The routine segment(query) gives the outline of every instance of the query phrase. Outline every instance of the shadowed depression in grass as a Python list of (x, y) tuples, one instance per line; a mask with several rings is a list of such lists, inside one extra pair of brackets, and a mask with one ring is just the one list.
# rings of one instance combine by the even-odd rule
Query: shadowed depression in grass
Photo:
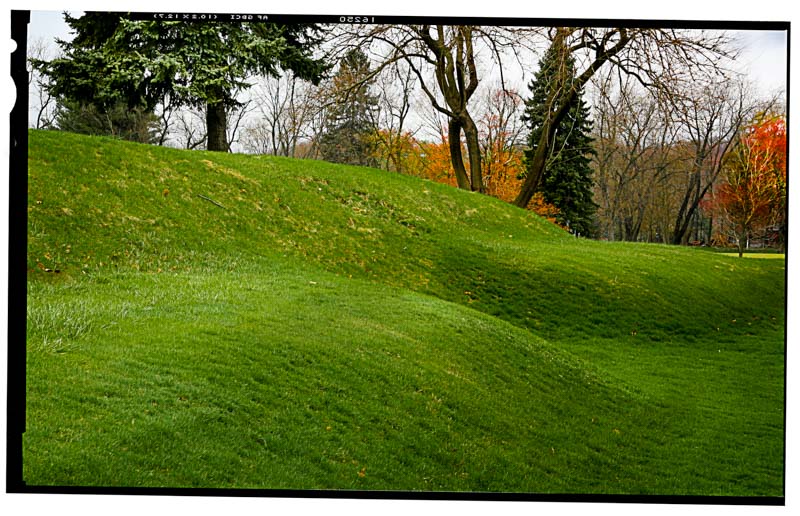
[(578, 240), (536, 215), (488, 197), (397, 174), (312, 161), (175, 150), (62, 133), (29, 132), (27, 366), (27, 430), (24, 436), (24, 480), (31, 485), (57, 486), (186, 487), (769, 496), (783, 496), (785, 265), (783, 259), (743, 260), (696, 248)]

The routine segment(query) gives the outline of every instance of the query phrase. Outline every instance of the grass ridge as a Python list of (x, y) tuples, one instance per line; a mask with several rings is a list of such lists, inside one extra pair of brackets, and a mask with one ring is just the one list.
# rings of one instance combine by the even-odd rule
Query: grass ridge
[(38, 484), (690, 494), (775, 495), (782, 494), (784, 263), (780, 260), (742, 260), (699, 249), (579, 240), (530, 213), (493, 199), (416, 178), (362, 168), (284, 158), (181, 151), (55, 132), (31, 131), (29, 153), (28, 234), (28, 431), (25, 436), (26, 480)]

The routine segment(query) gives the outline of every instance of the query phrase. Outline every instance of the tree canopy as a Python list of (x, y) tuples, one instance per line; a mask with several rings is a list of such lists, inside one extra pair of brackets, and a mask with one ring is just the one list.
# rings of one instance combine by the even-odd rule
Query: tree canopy
[[(560, 211), (555, 220), (577, 234), (588, 236), (594, 233), (593, 215), (597, 208), (592, 198), (591, 155), (593, 154), (591, 132), (592, 124), (589, 118), (589, 108), (582, 98), (584, 88), (580, 88), (572, 99), (568, 111), (556, 126), (539, 187), (545, 201), (555, 206)], [(557, 73), (558, 57), (551, 47), (540, 62), (540, 67), (529, 87), (532, 96), (527, 100), (523, 119), (528, 123), (529, 132), (526, 154), (526, 172), (532, 165), (532, 161), (540, 142), (546, 115), (547, 97)], [(565, 62), (567, 76), (574, 80), (575, 74), (574, 58), (569, 55)]]
[[(551, 51), (556, 57), (557, 66), (545, 102), (543, 129), (535, 152), (531, 158), (526, 178), (514, 203), (518, 206), (525, 207), (538, 189), (556, 129), (569, 111), (574, 99), (593, 76), (608, 63), (624, 74), (634, 77), (643, 85), (659, 95), (667, 97), (675, 94), (675, 90), (720, 72), (719, 60), (729, 57), (726, 47), (728, 40), (724, 34), (713, 34), (703, 31), (693, 32), (674, 29), (636, 28), (553, 27), (550, 31)], [(582, 56), (583, 68), (570, 75), (566, 63), (574, 56)]]
[(739, 140), (724, 165), (724, 180), (715, 195), (713, 203), (722, 216), (737, 240), (739, 256), (742, 256), (747, 240), (753, 231), (771, 223), (777, 226), (782, 235), (785, 230), (786, 214), (786, 130), (785, 119), (782, 115), (762, 114), (742, 130)]
[(374, 154), (373, 122), (377, 105), (377, 97), (368, 91), (374, 80), (370, 76), (370, 65), (368, 57), (359, 49), (353, 49), (342, 58), (339, 68), (332, 82), (331, 100), (332, 104), (328, 111), (326, 120), (327, 132), (320, 137), (320, 148), (323, 159), (337, 163), (372, 166), (377, 164)]
[(65, 13), (65, 19), (76, 35), (72, 41), (57, 41), (64, 55), (49, 62), (36, 63), (51, 80), (50, 90), (60, 98), (95, 105), (105, 110), (123, 100), (130, 107), (138, 107), (151, 111), (160, 103), (176, 106), (187, 105), (206, 108), (209, 150), (227, 150), (225, 139), (225, 108), (236, 105), (235, 92), (249, 87), (247, 77), (254, 74), (277, 75), (280, 69), (289, 69), (302, 79), (317, 83), (328, 68), (324, 61), (313, 57), (313, 51), (320, 42), (319, 27), (313, 24), (282, 25), (267, 23), (203, 23), (133, 20), (120, 13), (87, 13), (77, 19)]

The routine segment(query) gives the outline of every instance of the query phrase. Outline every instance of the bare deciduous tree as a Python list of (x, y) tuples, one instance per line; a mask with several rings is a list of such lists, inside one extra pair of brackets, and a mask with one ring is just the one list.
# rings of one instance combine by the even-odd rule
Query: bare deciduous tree
[(249, 99), (236, 106), (226, 108), (227, 125), (226, 130), (226, 143), (228, 152), (233, 152), (233, 148), (240, 141), (240, 128), (243, 121), (251, 111), (252, 112), (255, 108), (253, 100)]
[[(34, 129), (46, 129), (55, 127), (57, 111), (57, 101), (50, 92), (48, 86), (48, 78), (34, 67), (30, 65), (28, 75), (28, 81), (32, 113), (35, 113), (29, 122)], [(47, 61), (51, 58), (51, 48), (44, 38), (38, 38), (27, 45), (28, 60)]]
[(380, 75), (376, 84), (378, 92), (378, 109), (374, 114), (373, 125), (375, 129), (375, 134), (382, 152), (381, 158), (383, 168), (400, 173), (404, 172), (402, 155), (403, 151), (402, 144), (405, 139), (407, 128), (407, 120), (413, 104), (413, 92), (416, 82), (415, 75), (410, 68), (399, 63), (395, 63), (386, 73)]
[(314, 138), (315, 126), (314, 121), (319, 114), (321, 107), (317, 99), (316, 88), (286, 72), (281, 78), (262, 78), (255, 89), (254, 103), (257, 107), (257, 118), (244, 129), (243, 146), (249, 152), (297, 157), (308, 157), (298, 155), (298, 146), (303, 140), (310, 141)]
[(161, 146), (166, 145), (174, 128), (175, 124), (174, 118), (177, 113), (179, 108), (173, 104), (169, 95), (165, 95), (161, 103), (157, 106), (154, 113), (158, 120), (158, 127), (155, 139), (157, 144)]
[(205, 113), (200, 109), (191, 109), (181, 108), (176, 112), (177, 118), (175, 122), (175, 139), (179, 147), (189, 150), (198, 148), (204, 146), (206, 142), (207, 136), (205, 128)]
[[(489, 182), (496, 171), (492, 167), (497, 164), (502, 168), (508, 166), (514, 150), (524, 143), (524, 134), (526, 127), (522, 120), (522, 113), (524, 109), (524, 100), (516, 91), (506, 88), (501, 84), (497, 84), (486, 91), (481, 108), (481, 113), (478, 120), (482, 156), (484, 181)], [(503, 156), (503, 161), (499, 162), (490, 153), (495, 153)]]
[[(602, 235), (611, 240), (623, 239), (636, 242), (646, 221), (656, 218), (651, 212), (657, 201), (663, 206), (670, 202), (660, 194), (669, 189), (670, 179), (679, 158), (674, 148), (678, 140), (679, 129), (657, 98), (641, 88), (628, 76), (619, 74), (617, 70), (609, 69), (608, 73), (596, 77), (594, 82), (594, 155), (595, 199), (599, 203), (598, 216)], [(658, 240), (663, 239), (667, 225), (657, 221), (651, 224), (649, 239)]]
[(685, 173), (682, 199), (675, 219), (671, 240), (673, 244), (687, 243), (690, 225), (697, 212), (700, 202), (718, 178), (724, 158), (734, 143), (739, 130), (748, 118), (755, 112), (757, 105), (742, 82), (725, 80), (702, 84), (678, 96), (674, 96), (670, 99), (674, 114), (684, 130), (692, 150), (692, 161)]
[[(563, 65), (558, 68), (564, 71), (561, 78), (554, 78), (547, 100), (546, 118), (543, 124), (543, 130), (526, 179), (514, 203), (522, 207), (526, 206), (537, 189), (543, 172), (555, 129), (578, 93), (606, 63), (635, 78), (644, 86), (665, 94), (681, 90), (685, 84), (720, 73), (722, 59), (731, 56), (727, 46), (728, 40), (724, 34), (701, 31), (683, 31), (674, 29), (634, 28), (557, 27), (550, 30), (551, 44)], [(567, 60), (571, 55), (579, 65), (574, 81), (567, 72)]]
[[(532, 28), (520, 29), (501, 27), (426, 25), (377, 25), (342, 29), (338, 40), (342, 48), (352, 45), (368, 46), (379, 64), (374, 71), (379, 73), (387, 66), (400, 61), (405, 62), (416, 77), (420, 88), (432, 107), (447, 118), (447, 139), (449, 143), (451, 162), (459, 188), (485, 192), (481, 172), (481, 154), (478, 131), (470, 103), (483, 76), (479, 64), (479, 53), (483, 52), (499, 63), (510, 54), (518, 57), (520, 49), (528, 46), (526, 41), (542, 29)], [(466, 158), (462, 151), (462, 134), (467, 153)], [(501, 81), (503, 76), (501, 63)]]
[(594, 81), (597, 94), (595, 105), (596, 154), (595, 159), (597, 197), (605, 236), (611, 239), (637, 240), (644, 226), (650, 224), (648, 239), (680, 244), (686, 244), (693, 233), (696, 240), (710, 240), (710, 225), (702, 220), (700, 206), (703, 199), (711, 190), (719, 177), (723, 159), (734, 144), (740, 127), (763, 104), (754, 99), (743, 82), (735, 77), (720, 76), (716, 80), (676, 83), (669, 89), (642, 89), (620, 70), (609, 69), (608, 73)]

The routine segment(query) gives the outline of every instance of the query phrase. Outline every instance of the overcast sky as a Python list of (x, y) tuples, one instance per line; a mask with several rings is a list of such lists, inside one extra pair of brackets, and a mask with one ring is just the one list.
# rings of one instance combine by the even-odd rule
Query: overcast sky
[[(754, 30), (730, 32), (736, 45), (742, 52), (732, 68), (748, 74), (758, 96), (765, 98), (781, 93), (785, 93), (787, 72), (787, 40), (785, 31), (759, 31)], [(31, 15), (28, 33), (29, 45), (38, 40), (50, 42), (51, 52), (57, 52), (56, 38), (69, 40), (72, 36), (60, 10), (33, 10)], [(515, 67), (505, 70), (506, 87), (524, 93), (532, 75), (530, 70), (522, 70)], [(425, 121), (420, 112), (414, 110), (407, 123), (418, 130), (417, 137), (435, 139), (438, 135), (435, 128)], [(497, 76), (493, 81), (490, 76), (481, 81), (481, 88), (493, 87), (500, 80), (495, 65), (491, 64), (492, 73)], [(36, 91), (31, 90), (30, 119), (35, 119), (38, 104), (35, 100)], [(82, 11), (71, 11), (72, 16), (78, 16)], [(475, 98), (483, 98), (481, 93)], [(248, 120), (254, 115), (250, 114)]]
[(742, 70), (749, 75), (763, 93), (770, 93), (774, 91), (786, 89), (787, 69), (787, 31), (740, 31), (733, 33), (737, 41), (741, 43), (743, 51), (737, 60)]
[[(741, 45), (742, 52), (737, 62), (737, 68), (749, 75), (761, 93), (767, 95), (786, 88), (787, 65), (787, 35), (785, 31), (759, 31), (754, 30), (731, 32), (737, 43)], [(57, 38), (69, 39), (70, 35), (67, 25), (63, 21), (63, 17), (60, 11), (32, 11), (29, 29), (29, 42), (41, 37), (49, 42)]]

